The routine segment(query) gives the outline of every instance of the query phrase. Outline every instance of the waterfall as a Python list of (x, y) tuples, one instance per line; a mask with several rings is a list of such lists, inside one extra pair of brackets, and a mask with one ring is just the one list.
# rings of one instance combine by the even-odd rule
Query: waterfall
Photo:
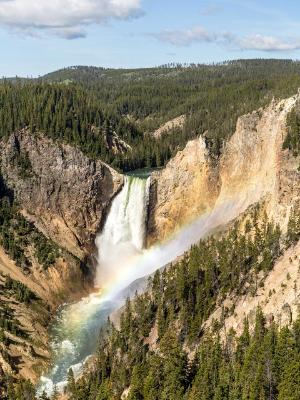
[(142, 179), (134, 176), (125, 176), (125, 180), (124, 187), (114, 200), (109, 213), (103, 231), (96, 237), (96, 244), (98, 251), (98, 264), (96, 280), (96, 285), (100, 287), (107, 287), (112, 276), (114, 276), (122, 266), (122, 262), (141, 252), (143, 249), (145, 241), (145, 233), (149, 192), (149, 186), (150, 178), (146, 179)]
[(58, 314), (52, 330), (52, 339), (51, 346), (53, 353), (53, 367), (46, 376), (42, 376), (37, 392), (41, 395), (45, 390), (50, 396), (55, 386), (60, 392), (66, 387), (68, 370), (72, 368), (75, 376), (80, 375), (86, 360), (96, 349), (100, 328), (104, 326), (110, 313), (119, 306), (118, 300), (109, 298), (104, 294), (113, 291), (116, 278), (124, 274), (123, 267), (129, 265), (131, 261), (142, 254), (145, 240), (146, 221), (148, 208), (149, 188), (150, 178), (146, 179), (133, 176), (125, 176), (123, 188), (113, 201), (103, 229), (96, 239), (98, 265), (95, 286), (99, 288), (98, 292), (92, 294), (76, 303), (65, 306)]

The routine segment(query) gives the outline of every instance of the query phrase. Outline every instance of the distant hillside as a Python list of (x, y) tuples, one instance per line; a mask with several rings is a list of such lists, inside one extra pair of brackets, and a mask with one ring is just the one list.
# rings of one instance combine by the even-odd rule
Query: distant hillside
[[(8, 136), (12, 131), (28, 126), (33, 130), (40, 130), (53, 138), (78, 145), (88, 155), (102, 159), (116, 168), (124, 171), (133, 170), (138, 168), (163, 166), (177, 151), (183, 148), (188, 140), (204, 134), (210, 152), (216, 157), (220, 156), (225, 143), (234, 131), (238, 117), (267, 104), (273, 97), (284, 98), (296, 93), (300, 84), (300, 63), (289, 60), (239, 60), (213, 65), (181, 65), (175, 64), (152, 68), (138, 69), (108, 69), (93, 67), (78, 66), (63, 69), (33, 80), (16, 80), (2, 81), (0, 88), (0, 98), (3, 105), (0, 118), (1, 135)], [(170, 130), (165, 131), (158, 139), (151, 134), (161, 126), (169, 126)], [(164, 124), (180, 116), (185, 116), (183, 124)]]
[(221, 151), (223, 140), (231, 136), (234, 130), (236, 121), (239, 116), (265, 105), (274, 97), (287, 97), (295, 93), (300, 85), (300, 62), (290, 60), (258, 60), (239, 60), (210, 65), (186, 65), (174, 64), (151, 68), (137, 69), (109, 69), (79, 66), (68, 68), (54, 72), (45, 76), (42, 80), (58, 82), (76, 82), (93, 92), (102, 104), (111, 107), (119, 113), (127, 116), (138, 125), (143, 132), (153, 132), (167, 122), (182, 115), (186, 115), (186, 121), (183, 128), (174, 127), (175, 137), (166, 139), (170, 147), (182, 146), (186, 141), (206, 131), (211, 143), (212, 149), (216, 155)]

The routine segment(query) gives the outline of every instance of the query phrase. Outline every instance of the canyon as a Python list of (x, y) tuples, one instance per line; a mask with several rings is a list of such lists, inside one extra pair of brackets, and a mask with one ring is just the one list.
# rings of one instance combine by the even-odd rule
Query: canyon
[[(131, 237), (123, 238), (118, 242), (133, 241), (140, 252), (136, 262), (130, 261), (127, 279), (117, 278), (117, 290), (122, 290), (134, 280), (153, 273), (156, 269), (174, 261), (202, 238), (215, 231), (224, 230), (229, 224), (256, 204), (263, 204), (267, 216), (278, 224), (285, 232), (291, 211), (300, 201), (300, 184), (299, 159), (282, 147), (287, 129), (286, 124), (287, 116), (299, 99), (299, 94), (284, 100), (274, 100), (267, 106), (238, 118), (236, 130), (225, 145), (219, 161), (210, 155), (204, 134), (191, 141), (171, 159), (164, 169), (152, 173), (149, 179), (144, 207), (145, 226), (139, 236), (144, 235), (146, 248)], [(9, 139), (0, 143), (0, 160), (1, 172), (7, 186), (11, 189), (25, 219), (33, 223), (40, 232), (59, 246), (61, 252), (55, 263), (46, 270), (42, 269), (35, 257), (29, 254), (32, 264), (29, 273), (23, 271), (1, 248), (0, 255), (0, 272), (27, 286), (43, 301), (44, 320), (50, 319), (57, 307), (66, 301), (82, 305), (82, 298), (98, 302), (94, 292), (89, 298), (97, 265), (96, 251), (101, 255), (103, 241), (95, 241), (97, 234), (104, 231), (110, 214), (125, 188), (129, 194), (127, 178), (103, 162), (90, 159), (74, 146), (58, 144), (40, 134), (32, 134), (25, 128), (11, 135)], [(235, 314), (227, 318), (226, 329), (232, 327), (240, 331), (246, 312), (253, 314), (260, 303), (266, 313), (285, 324), (291, 324), (298, 312), (299, 307), (294, 288), (299, 282), (298, 260), (300, 255), (299, 244), (283, 255), (266, 278), (264, 287), (255, 297), (248, 295), (242, 298), (229, 298), (215, 310), (207, 324), (211, 325), (211, 320), (220, 318), (223, 305), (229, 308), (235, 303)], [(40, 310), (30, 312), (22, 306), (15, 304), (15, 312), (24, 327), (35, 326), (31, 339), (7, 349), (11, 356), (20, 358), (17, 374), (21, 377), (37, 382), (41, 372), (49, 361), (50, 355), (47, 346), (38, 344), (40, 337), (45, 344), (50, 340), (46, 322), (35, 323)], [(29, 171), (25, 176), (19, 162), (21, 156), (28, 160)], [(125, 195), (121, 203), (129, 205), (134, 216), (137, 211)], [(12, 371), (9, 363), (0, 359), (3, 368), (8, 372)], [(4, 297), (0, 299), (9, 304), (13, 303), (12, 299)], [(104, 278), (100, 274), (98, 283), (100, 287)], [(121, 273), (116, 267), (115, 274)]]

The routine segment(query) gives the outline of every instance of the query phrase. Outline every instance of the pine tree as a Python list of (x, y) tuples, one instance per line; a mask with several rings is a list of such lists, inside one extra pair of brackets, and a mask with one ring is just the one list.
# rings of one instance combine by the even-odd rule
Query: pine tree
[(71, 399), (75, 399), (76, 391), (76, 384), (73, 370), (71, 367), (68, 372), (67, 383), (67, 390), (71, 395)]
[(297, 353), (285, 363), (282, 373), (281, 378), (279, 385), (279, 389), (278, 400), (296, 400), (300, 399), (300, 355)]

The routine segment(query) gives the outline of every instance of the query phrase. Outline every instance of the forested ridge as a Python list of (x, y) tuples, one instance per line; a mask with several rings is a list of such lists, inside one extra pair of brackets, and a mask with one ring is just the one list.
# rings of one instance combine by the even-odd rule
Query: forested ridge
[[(168, 65), (155, 68), (131, 70), (116, 70), (91, 67), (72, 67), (52, 73), (35, 80), (4, 80), (0, 86), (0, 135), (6, 137), (15, 130), (27, 126), (33, 131), (40, 131), (54, 139), (79, 146), (85, 153), (94, 158), (100, 158), (120, 170), (127, 171), (145, 167), (162, 167), (188, 140), (204, 133), (212, 155), (219, 157), (225, 141), (233, 134), (238, 117), (268, 104), (273, 97), (282, 98), (295, 94), (300, 86), (300, 63), (289, 60), (239, 60), (213, 65)], [(180, 115), (186, 115), (185, 126), (175, 128), (157, 140), (152, 137), (151, 133), (162, 124)], [(124, 147), (122, 151), (117, 151), (111, 144), (116, 136), (131, 147)]]
[(20, 129), (27, 128), (33, 133), (40, 132), (55, 140), (79, 146), (87, 154), (93, 158), (99, 158), (114, 165), (113, 151), (110, 146), (111, 138), (114, 132), (123, 140), (132, 145), (137, 141), (141, 141), (142, 135), (130, 122), (108, 111), (102, 111), (93, 95), (89, 94), (77, 85), (68, 86), (64, 85), (42, 84), (30, 83), (24, 84), (20, 82), (14, 83), (4, 82), (0, 87), (0, 136), (6, 138), (13, 132)]

